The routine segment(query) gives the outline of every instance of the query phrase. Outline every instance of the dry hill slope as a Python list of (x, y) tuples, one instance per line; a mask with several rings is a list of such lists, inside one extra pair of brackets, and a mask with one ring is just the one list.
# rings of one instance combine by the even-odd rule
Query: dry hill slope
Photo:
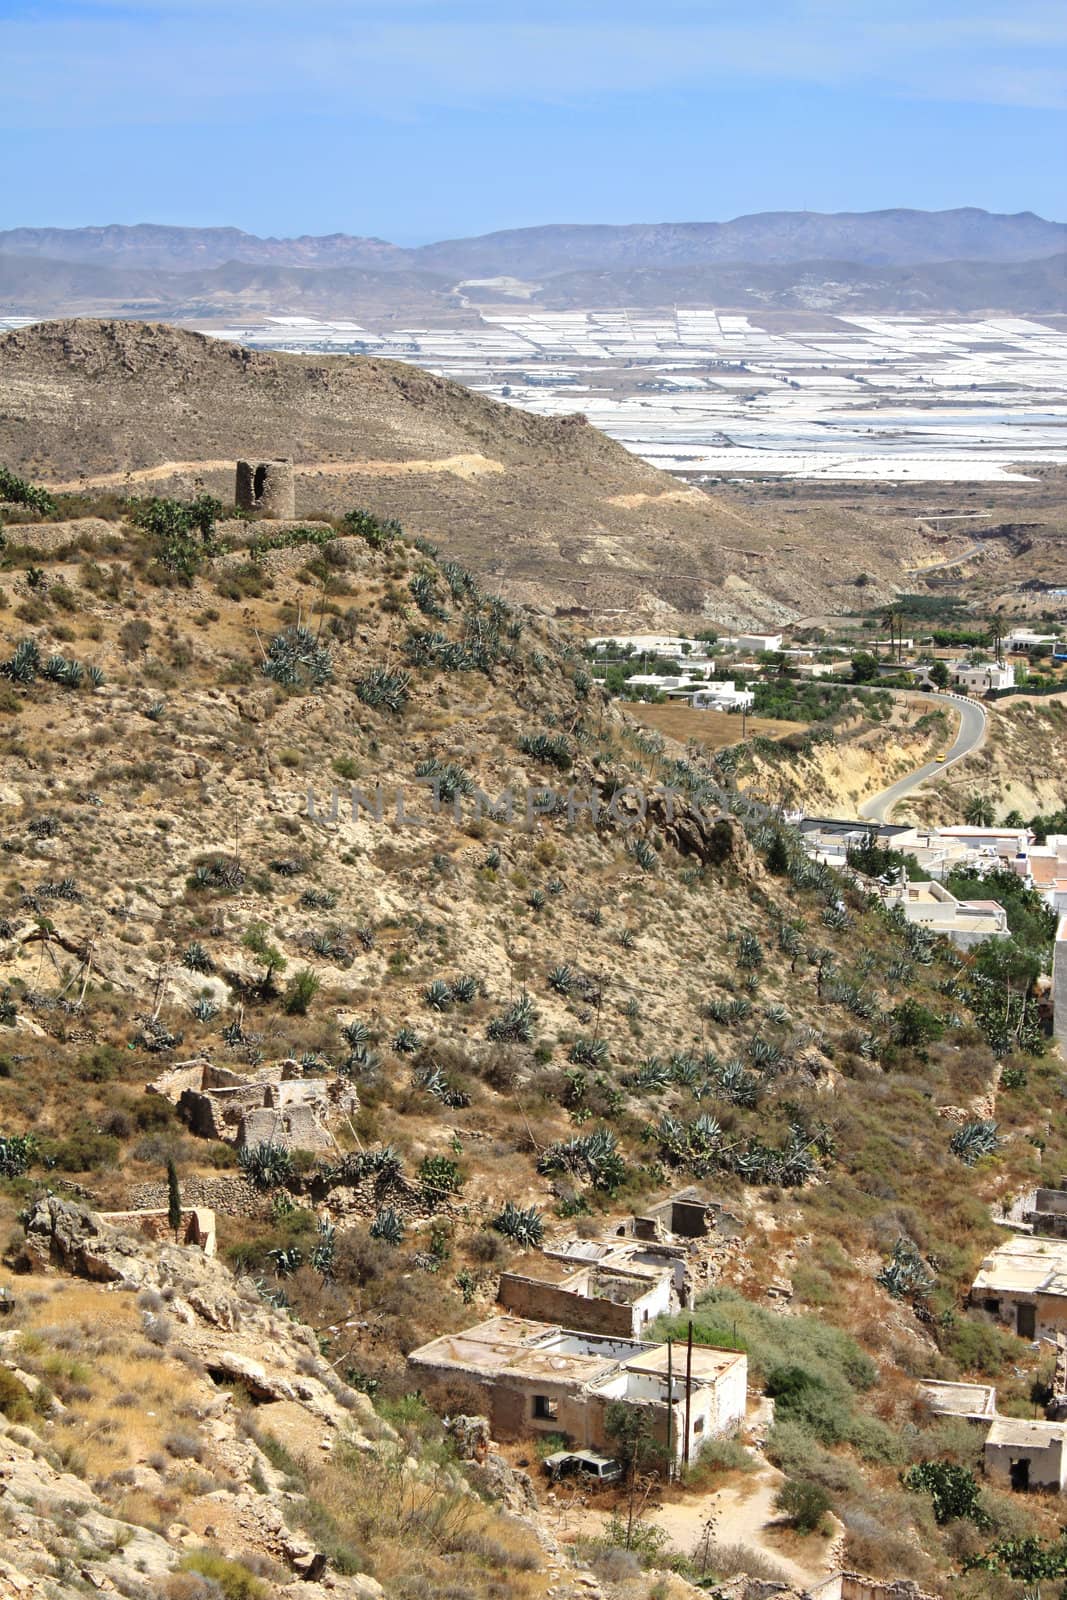
[[(53, 483), (119, 484), (126, 473), (162, 468), (150, 482), (155, 491), (188, 490), (197, 476), (226, 499), (232, 495), (232, 461), (239, 456), (291, 455), (299, 465), (298, 513), (339, 512), (358, 504), (398, 519), (487, 575), (511, 597), (548, 610), (580, 606), (614, 626), (641, 619), (657, 623), (702, 617), (723, 623), (751, 623), (838, 608), (861, 571), (874, 579), (865, 595), (873, 604), (929, 553), (910, 521), (872, 537), (859, 517), (836, 529), (832, 542), (816, 526), (791, 527), (784, 546), (775, 513), (681, 489), (675, 479), (643, 464), (578, 417), (542, 420), (476, 395), (458, 385), (397, 363), (354, 357), (313, 358), (256, 352), (160, 324), (62, 320), (23, 329), (0, 338), (0, 462)], [(458, 457), (461, 470), (440, 471), (442, 461)]]
[[(165, 1200), (168, 1158), (185, 1195), (218, 1210), (221, 1253), (251, 1279), (240, 1291), (205, 1280), (197, 1300), (242, 1300), (220, 1323), (191, 1306), (184, 1257), (167, 1247), (142, 1270), (146, 1300), (19, 1283), (0, 1346), (29, 1378), (48, 1378), (65, 1411), (46, 1417), (11, 1383), (0, 1404), (27, 1413), (25, 1436), (0, 1429), (0, 1476), (58, 1512), (54, 1530), (0, 1498), (0, 1557), (64, 1573), (78, 1550), (75, 1506), (96, 1511), (82, 1563), (134, 1600), (209, 1600), (170, 1566), (202, 1543), (281, 1569), (229, 1598), (383, 1600), (358, 1566), (393, 1600), (533, 1600), (568, 1593), (522, 1531), (434, 1522), (430, 1549), (391, 1513), (416, 1471), (403, 1460), (383, 1486), (373, 1454), (345, 1450), (347, 1429), (369, 1437), (375, 1418), (327, 1374), (284, 1302), (314, 1330), (331, 1368), (377, 1391), (379, 1416), (425, 1435), (427, 1457), (452, 1467), (433, 1413), (409, 1397), (404, 1355), (423, 1340), (489, 1315), (501, 1267), (534, 1263), (500, 1221), (510, 1200), (547, 1229), (608, 1228), (678, 1183), (707, 1183), (741, 1220), (741, 1238), (702, 1282), (728, 1279), (758, 1388), (777, 1367), (802, 1364), (819, 1399), (809, 1414), (781, 1399), (769, 1450), (782, 1470), (828, 1484), (852, 1564), (976, 1600), (992, 1591), (955, 1573), (964, 1549), (899, 1477), (910, 1459), (973, 1460), (974, 1435), (940, 1431), (916, 1408), (916, 1377), (996, 1376), (1002, 1403), (1030, 1410), (1033, 1352), (962, 1309), (961, 1294), (995, 1235), (988, 1206), (1066, 1169), (1059, 1061), (1008, 1053), (1003, 1020), (953, 956), (808, 861), (788, 835), (724, 811), (714, 785), (728, 768), (687, 761), (607, 705), (556, 625), (500, 603), (462, 570), (380, 527), (288, 531), (229, 523), (184, 572), (170, 536), (147, 531), (111, 512), (58, 525), (11, 522), (0, 558), (0, 1151), (0, 1246), (22, 1261), (14, 1215), (47, 1189), (109, 1208)], [(232, 1072), (243, 1095), (263, 1068), (345, 1091), (329, 1147), (239, 1176), (231, 1144), (187, 1129), (167, 1095), (144, 1091), (166, 1069), (199, 1058)], [(987, 1495), (992, 1537), (1055, 1533), (1059, 1518), (1044, 1498)], [(891, 1299), (878, 1275), (903, 1232), (932, 1268), (921, 1304)], [(307, 815), (306, 790), (386, 788), (384, 816)], [(998, 1151), (972, 1167), (952, 1153), (951, 1132), (976, 1106), (999, 1123)], [(302, 1586), (274, 1510), (329, 1557), (322, 1587)], [(301, 1404), (230, 1379), (230, 1353), (305, 1389)], [(126, 1539), (160, 1567), (139, 1586), (104, 1554)], [(668, 1591), (626, 1562), (618, 1600), (652, 1600)], [(599, 824), (546, 796), (571, 786), (600, 805)], [(47, 1203), (30, 1238), (61, 1255)], [(469, 1408), (470, 1386), (435, 1394), (439, 1411)], [(436, 775), (444, 804), (436, 814), (418, 780)], [(474, 785), (497, 802), (475, 816)], [(802, 1316), (770, 1309), (784, 1291)], [(541, 814), (524, 826), (527, 792)]]

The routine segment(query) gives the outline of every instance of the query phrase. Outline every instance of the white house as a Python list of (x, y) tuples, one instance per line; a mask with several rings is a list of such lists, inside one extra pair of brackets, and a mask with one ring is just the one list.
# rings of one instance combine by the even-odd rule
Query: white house
[(668, 694), (686, 693), (694, 687), (696, 681), (687, 675), (641, 674), (633, 674), (626, 681), (626, 688), (640, 688), (656, 690)]
[(931, 932), (947, 937), (960, 948), (968, 949), (988, 938), (1005, 938), (1009, 936), (1006, 912), (1000, 904), (991, 900), (959, 900), (938, 881), (896, 883), (885, 890), (886, 904), (901, 909), (906, 921), (927, 927)]
[(1059, 914), (1067, 912), (1067, 835), (1049, 835), (1044, 846), (1030, 845), (1027, 864), (1030, 885), (1037, 890), (1048, 905)]
[(972, 665), (963, 660), (949, 663), (949, 671), (953, 682), (968, 693), (979, 694), (1015, 687), (1015, 670), (1013, 665), (988, 662)]
[(693, 708), (726, 711), (750, 710), (754, 702), (754, 691), (738, 689), (732, 679), (712, 682), (696, 690), (690, 702)]
[(750, 650), (758, 653), (765, 652), (776, 652), (781, 650), (783, 638), (782, 633), (741, 633), (736, 640), (736, 648), (740, 650)]
[(1023, 628), (1015, 628), (1003, 639), (1004, 647), (1010, 651), (1028, 651), (1043, 645), (1055, 646), (1059, 642), (1058, 635), (1050, 634), (1040, 634), (1031, 629)]

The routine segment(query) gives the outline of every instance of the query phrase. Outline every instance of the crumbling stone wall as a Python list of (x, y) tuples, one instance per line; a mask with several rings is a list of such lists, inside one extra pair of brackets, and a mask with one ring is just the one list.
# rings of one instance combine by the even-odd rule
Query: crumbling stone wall
[[(183, 1176), (181, 1182), (183, 1209), (192, 1206), (207, 1207), (225, 1216), (253, 1218), (269, 1212), (270, 1197), (257, 1190), (238, 1174), (213, 1177)], [(159, 1209), (167, 1207), (169, 1196), (166, 1181), (134, 1185), (127, 1197), (131, 1209)]]
[(257, 512), (273, 521), (295, 518), (295, 480), (293, 462), (289, 459), (277, 459), (255, 464), (240, 459), (236, 465), (235, 500), (239, 509)]

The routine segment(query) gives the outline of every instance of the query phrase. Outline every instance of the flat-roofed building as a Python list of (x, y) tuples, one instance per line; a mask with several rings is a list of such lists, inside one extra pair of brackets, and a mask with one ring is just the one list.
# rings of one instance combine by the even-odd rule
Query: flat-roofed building
[(984, 1463), (987, 1476), (1017, 1491), (1042, 1490), (1062, 1493), (1067, 1482), (1067, 1423), (1023, 1419), (999, 1416), (994, 1419), (984, 1445)]
[(1030, 1340), (1053, 1337), (1060, 1332), (1067, 1332), (1067, 1240), (1021, 1235), (1008, 1240), (994, 1249), (983, 1261), (970, 1290), (969, 1303), (1010, 1326), (1020, 1336)]
[(954, 1417), (986, 1425), (991, 1424), (996, 1414), (996, 1389), (990, 1385), (931, 1380), (919, 1383), (919, 1396), (934, 1415)]
[(556, 1325), (504, 1315), (492, 1318), (460, 1333), (441, 1336), (408, 1355), (412, 1368), (444, 1380), (459, 1374), (484, 1392), (482, 1404), (496, 1438), (510, 1440), (548, 1433), (563, 1435), (572, 1446), (610, 1452), (614, 1445), (606, 1424), (609, 1408), (618, 1402), (648, 1413), (653, 1437), (679, 1461), (696, 1458), (704, 1441), (732, 1430), (744, 1419), (747, 1388), (747, 1358), (739, 1351), (694, 1347), (687, 1396), (685, 1348), (621, 1337), (579, 1332)]
[(937, 880), (892, 884), (883, 891), (887, 906), (899, 908), (908, 922), (926, 927), (933, 933), (946, 937), (959, 947), (967, 949), (989, 938), (1007, 938), (1009, 934), (1006, 910), (997, 902), (990, 899), (959, 900)]

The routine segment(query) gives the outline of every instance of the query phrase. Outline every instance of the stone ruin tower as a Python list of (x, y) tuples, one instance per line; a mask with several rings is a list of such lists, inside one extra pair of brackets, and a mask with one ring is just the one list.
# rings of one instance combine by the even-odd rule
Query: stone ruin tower
[(295, 484), (293, 461), (286, 458), (257, 463), (239, 460), (236, 465), (235, 501), (238, 509), (259, 512), (266, 518), (275, 520), (295, 518)]

